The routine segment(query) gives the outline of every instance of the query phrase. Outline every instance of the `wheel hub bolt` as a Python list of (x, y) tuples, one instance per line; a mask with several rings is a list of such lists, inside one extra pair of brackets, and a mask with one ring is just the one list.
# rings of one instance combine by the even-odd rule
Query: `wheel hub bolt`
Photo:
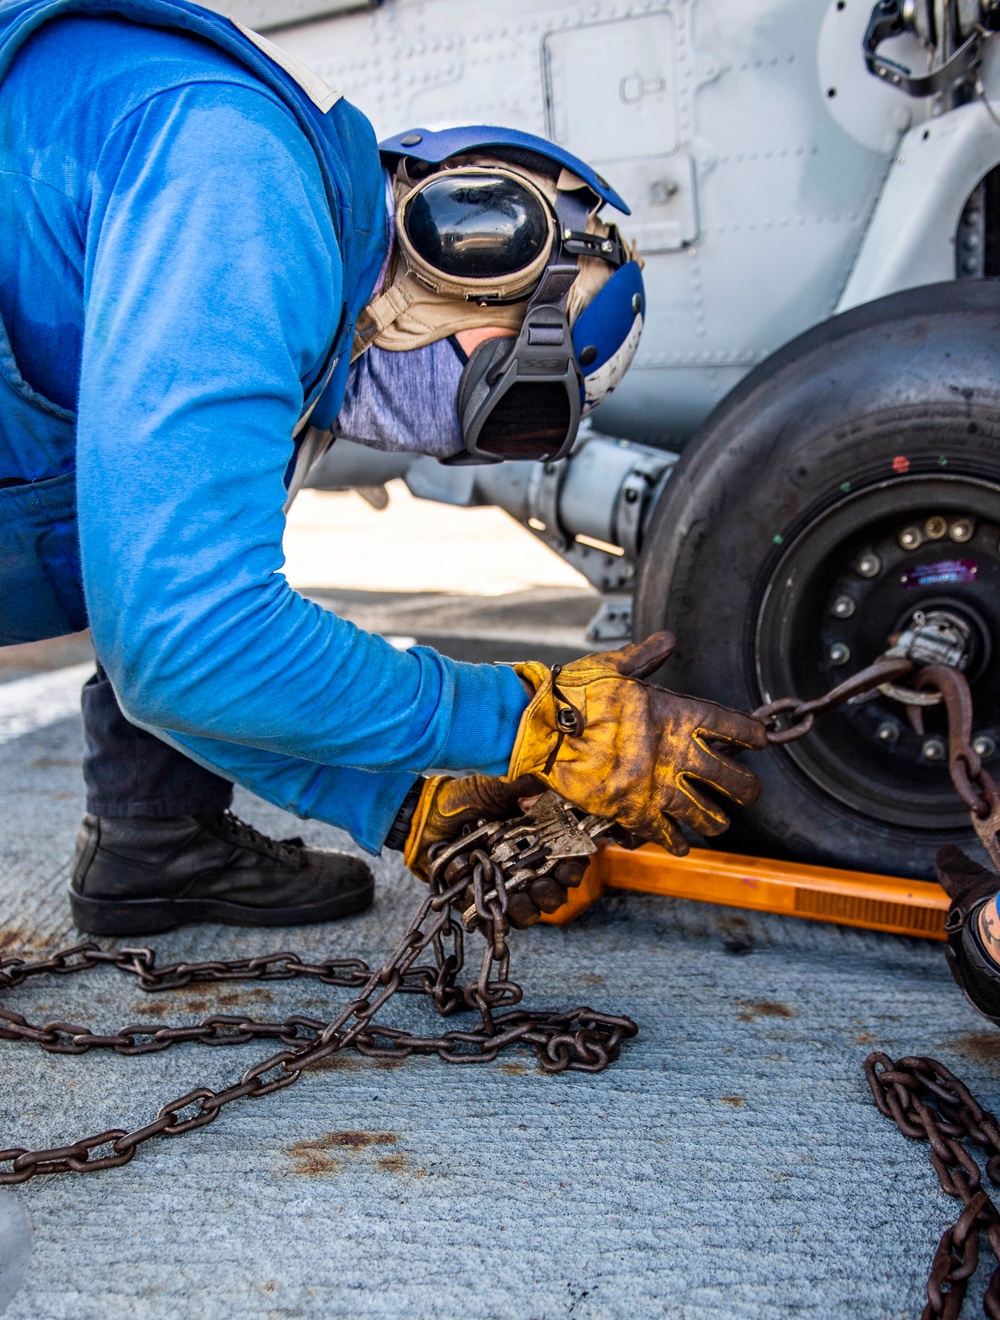
[(845, 594), (837, 598), (834, 603), (832, 609), (833, 614), (839, 618), (846, 618), (850, 617), (854, 614), (856, 606), (854, 600)]
[(866, 552), (859, 560), (856, 565), (858, 573), (865, 578), (873, 578), (879, 574), (881, 570), (881, 562), (878, 556), (872, 552)]
[(945, 518), (937, 515), (927, 519), (924, 528), (924, 532), (928, 539), (936, 540), (944, 537), (948, 530), (948, 526)]
[(994, 739), (987, 735), (979, 735), (973, 741), (972, 746), (977, 755), (983, 760), (987, 760), (993, 757), (996, 751), (996, 745)]
[(851, 653), (848, 646), (842, 642), (838, 642), (831, 646), (828, 653), (830, 661), (836, 665), (844, 665), (850, 658)]
[(921, 753), (924, 760), (936, 763), (945, 759), (947, 749), (943, 739), (937, 736), (926, 738), (922, 744)]
[(876, 731), (876, 738), (882, 743), (887, 746), (894, 746), (898, 740), (899, 736), (899, 727), (894, 721), (886, 720), (879, 725)]
[(959, 543), (963, 543), (967, 542), (972, 538), (975, 528), (973, 521), (968, 518), (961, 518), (956, 520), (951, 524), (950, 531), (950, 535), (952, 540)]
[(909, 526), (899, 533), (898, 540), (900, 545), (903, 549), (908, 551), (917, 549), (923, 543), (923, 535), (920, 529), (915, 526)]

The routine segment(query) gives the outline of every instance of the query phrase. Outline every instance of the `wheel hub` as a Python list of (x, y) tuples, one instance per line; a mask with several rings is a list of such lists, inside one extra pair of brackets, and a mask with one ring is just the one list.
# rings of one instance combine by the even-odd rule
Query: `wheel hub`
[(973, 642), (973, 630), (957, 610), (935, 609), (928, 612), (917, 608), (912, 614), (904, 629), (888, 640), (890, 645), (918, 666), (933, 664), (947, 665), (964, 671), (969, 663)]
[[(917, 665), (951, 664), (963, 671), (972, 686), (976, 716), (973, 735), (986, 762), (996, 757), (1000, 739), (1000, 668), (996, 643), (1000, 638), (1000, 492), (990, 485), (963, 478), (909, 477), (854, 495), (816, 518), (787, 546), (773, 572), (758, 614), (756, 637), (757, 673), (765, 701), (789, 694), (812, 699), (856, 672), (893, 646)], [(809, 736), (784, 749), (801, 771), (842, 803), (871, 816), (918, 830), (961, 827), (968, 818), (947, 777), (947, 725), (941, 706), (923, 705), (924, 731), (920, 734), (890, 686), (869, 700), (824, 716)]]

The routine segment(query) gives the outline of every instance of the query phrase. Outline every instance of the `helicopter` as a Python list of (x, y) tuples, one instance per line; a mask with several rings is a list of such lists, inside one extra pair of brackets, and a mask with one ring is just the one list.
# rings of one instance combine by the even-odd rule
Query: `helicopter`
[[(597, 643), (669, 628), (679, 641), (658, 682), (749, 710), (788, 694), (812, 700), (870, 663), (900, 636), (916, 639), (914, 654), (947, 654), (970, 682), (975, 704), (974, 747), (989, 769), (1000, 763), (1000, 291), (1000, 59), (993, 0), (857, 0), (339, 0), (235, 0), (217, 6), (308, 66), (367, 113), (379, 134), (489, 122), (540, 134), (591, 162), (631, 207), (623, 230), (645, 257), (646, 315), (639, 351), (626, 378), (583, 428), (572, 454), (556, 462), (449, 467), (428, 456), (385, 454), (340, 438), (315, 465), (307, 484), (320, 489), (373, 488), (400, 476), (418, 498), (502, 508), (581, 572), (603, 595), (588, 636)], [(913, 721), (895, 698), (882, 694), (824, 716), (809, 736), (757, 760), (765, 792), (754, 807), (737, 813), (729, 840), (746, 852), (928, 879), (940, 844), (973, 842), (966, 811), (948, 781), (946, 728), (940, 707)]]

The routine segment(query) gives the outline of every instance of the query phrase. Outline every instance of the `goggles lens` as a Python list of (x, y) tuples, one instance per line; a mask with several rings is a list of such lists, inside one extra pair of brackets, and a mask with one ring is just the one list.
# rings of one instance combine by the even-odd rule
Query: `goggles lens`
[(521, 381), (512, 385), (497, 403), (486, 418), (477, 438), (477, 449), (500, 458), (547, 459), (563, 450), (572, 421), (572, 409), (566, 387), (562, 382), (533, 382)]
[(464, 173), (432, 177), (407, 203), (403, 221), (409, 241), (417, 254), (430, 266), (456, 279), (498, 279), (525, 269), (533, 263), (549, 243), (550, 223), (541, 199), (515, 180), (486, 173)]

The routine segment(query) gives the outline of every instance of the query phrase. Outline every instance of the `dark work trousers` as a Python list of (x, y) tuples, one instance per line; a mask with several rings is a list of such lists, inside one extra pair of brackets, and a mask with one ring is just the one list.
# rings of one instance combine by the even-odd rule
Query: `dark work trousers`
[(154, 736), (130, 723), (121, 710), (111, 683), (99, 664), (96, 673), (85, 685), (81, 696), (86, 746), (83, 769), (87, 792), (87, 812), (103, 817), (146, 817), (212, 816), (230, 807), (233, 784), (209, 771)]

